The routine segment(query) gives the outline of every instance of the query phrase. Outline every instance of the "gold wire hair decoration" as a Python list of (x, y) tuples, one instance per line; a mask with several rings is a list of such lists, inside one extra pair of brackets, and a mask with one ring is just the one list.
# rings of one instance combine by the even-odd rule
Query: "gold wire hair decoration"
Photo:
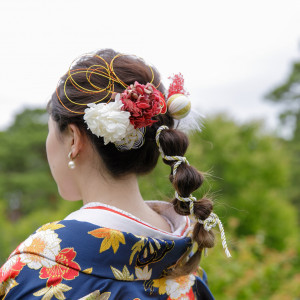
[[(115, 61), (119, 58), (123, 56), (128, 56), (135, 57), (141, 59), (136, 56), (121, 53), (114, 56), (109, 64), (104, 58), (97, 54), (86, 54), (74, 60), (71, 64), (67, 73), (66, 74), (66, 78), (63, 85), (63, 91), (64, 95), (69, 102), (76, 105), (83, 106), (87, 106), (88, 103), (81, 103), (75, 101), (68, 95), (67, 90), (67, 85), (69, 81), (75, 89), (85, 94), (96, 95), (102, 93), (106, 93), (101, 97), (95, 101), (89, 103), (94, 103), (96, 104), (110, 97), (109, 102), (113, 93), (115, 93), (115, 83), (119, 84), (125, 89), (129, 86), (121, 80), (116, 73), (114, 66)], [(76, 61), (83, 59), (88, 56), (94, 57), (99, 59), (99, 64), (92, 65), (87, 68), (72, 68)], [(106, 78), (108, 81), (106, 86), (104, 87), (97, 86), (93, 81), (94, 76), (100, 76)], [(59, 94), (57, 86), (56, 91), (57, 97), (62, 106), (69, 111), (76, 114), (84, 114), (84, 111), (79, 111), (71, 110), (62, 100)], [(77, 74), (85, 74), (86, 80), (90, 86), (90, 88), (83, 87), (76, 79)], [(154, 79), (154, 72), (151, 66), (147, 65), (150, 70), (152, 77), (150, 83), (153, 83)], [(161, 84), (159, 83), (156, 88)]]

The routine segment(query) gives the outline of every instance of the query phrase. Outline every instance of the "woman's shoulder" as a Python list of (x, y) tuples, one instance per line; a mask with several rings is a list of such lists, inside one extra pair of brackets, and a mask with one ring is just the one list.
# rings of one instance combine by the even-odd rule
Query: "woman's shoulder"
[[(105, 227), (101, 227), (91, 223), (74, 220), (63, 220), (43, 225), (17, 247), (6, 263), (0, 270), (0, 295), (7, 295), (6, 299), (39, 299), (45, 295), (62, 295), (67, 298), (78, 299), (93, 292), (103, 294), (111, 299), (122, 299), (118, 293), (122, 290), (129, 297), (144, 299), (155, 299), (155, 295), (162, 295), (171, 296), (179, 294), (186, 295), (209, 293), (204, 281), (194, 274), (175, 279), (168, 279), (164, 276), (170, 266), (175, 264), (191, 247), (191, 239), (186, 237), (178, 240), (163, 240), (134, 234)], [(23, 297), (31, 290), (31, 297)], [(202, 299), (213, 299), (211, 298), (198, 298)]]

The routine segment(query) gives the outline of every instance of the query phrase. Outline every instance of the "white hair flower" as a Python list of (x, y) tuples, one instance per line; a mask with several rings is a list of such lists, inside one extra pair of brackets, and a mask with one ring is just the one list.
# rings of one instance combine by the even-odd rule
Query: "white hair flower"
[(98, 137), (103, 137), (105, 146), (110, 142), (114, 143), (121, 140), (131, 134), (135, 127), (130, 123), (130, 112), (122, 110), (123, 104), (119, 97), (116, 97), (114, 102), (104, 103), (94, 104), (96, 103), (87, 104), (88, 108), (85, 109), (84, 119), (89, 129), (94, 134)]

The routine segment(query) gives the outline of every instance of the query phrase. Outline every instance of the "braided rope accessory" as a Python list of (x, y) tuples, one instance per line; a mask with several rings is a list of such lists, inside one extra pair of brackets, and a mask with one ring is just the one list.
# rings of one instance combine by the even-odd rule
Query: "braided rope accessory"
[(176, 162), (173, 167), (173, 177), (175, 177), (178, 168), (181, 163), (185, 163), (188, 165), (190, 165), (186, 157), (180, 156), (171, 156), (165, 155), (160, 145), (159, 139), (160, 135), (163, 130), (167, 130), (170, 128), (167, 126), (163, 125), (159, 127), (156, 133), (156, 142), (162, 157), (164, 159), (168, 161), (176, 161)]
[[(160, 135), (163, 130), (168, 130), (169, 128), (168, 126), (162, 125), (157, 129), (156, 136), (156, 142), (159, 150), (161, 154), (162, 158), (168, 161), (176, 161), (176, 162), (173, 166), (173, 170), (172, 172), (173, 178), (176, 176), (177, 170), (181, 163), (185, 163), (188, 165), (190, 165), (186, 157), (180, 156), (171, 156), (165, 155), (161, 147), (159, 140)], [(188, 197), (184, 197), (180, 196), (176, 191), (175, 194), (175, 198), (183, 202), (189, 202), (189, 204), (190, 214), (194, 214), (194, 204), (197, 200), (196, 198), (191, 195)]]
[(199, 218), (198, 222), (201, 224), (203, 224), (204, 228), (206, 231), (210, 231), (213, 227), (219, 226), (219, 230), (221, 235), (222, 245), (224, 249), (227, 256), (227, 257), (231, 257), (231, 255), (228, 248), (226, 240), (224, 228), (219, 218), (216, 214), (212, 212), (205, 220), (200, 220)]
[(194, 202), (198, 201), (197, 200), (195, 196), (194, 198), (191, 194), (189, 197), (181, 197), (177, 192), (176, 190), (175, 193), (175, 198), (176, 198), (181, 201), (184, 202), (189, 202), (189, 204), (190, 214), (194, 214)]
[(164, 154), (162, 150), (160, 145), (159, 140), (160, 135), (163, 130), (168, 130), (169, 128), (168, 126), (164, 125), (163, 125), (159, 127), (156, 132), (156, 142), (160, 152), (163, 157), (164, 155)]
[[(214, 227), (219, 226), (219, 230), (221, 235), (222, 245), (228, 258), (231, 257), (227, 244), (225, 234), (224, 228), (219, 218), (215, 213), (211, 212), (211, 214), (204, 220), (198, 219), (198, 223), (203, 224), (205, 231), (210, 231)], [(157, 129), (156, 136), (156, 142), (159, 150), (161, 154), (162, 158), (168, 161), (176, 161), (173, 167), (173, 177), (175, 177), (177, 170), (178, 166), (183, 162), (189, 165), (189, 164), (186, 158), (181, 156), (169, 156), (165, 155), (161, 147), (159, 140), (160, 135), (163, 130), (168, 130), (170, 127), (163, 125)], [(183, 202), (189, 202), (190, 214), (194, 214), (194, 203), (198, 200), (191, 195), (188, 197), (183, 197), (179, 195), (177, 191), (175, 191), (175, 198)]]

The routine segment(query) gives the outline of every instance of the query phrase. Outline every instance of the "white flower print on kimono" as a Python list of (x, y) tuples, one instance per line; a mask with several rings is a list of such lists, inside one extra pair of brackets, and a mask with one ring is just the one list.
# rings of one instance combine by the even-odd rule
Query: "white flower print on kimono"
[(195, 281), (195, 276), (191, 274), (190, 275), (184, 276), (179, 277), (174, 279), (167, 279), (166, 282), (166, 291), (172, 300), (183, 300), (185, 299), (185, 295), (189, 292)]
[(43, 267), (50, 268), (56, 264), (55, 259), (61, 249), (60, 250), (60, 245), (61, 239), (58, 238), (58, 234), (50, 229), (46, 229), (48, 230), (39, 231), (32, 235), (19, 246), (19, 250), (20, 254), (21, 262), (25, 263), (30, 268), (36, 270)]

